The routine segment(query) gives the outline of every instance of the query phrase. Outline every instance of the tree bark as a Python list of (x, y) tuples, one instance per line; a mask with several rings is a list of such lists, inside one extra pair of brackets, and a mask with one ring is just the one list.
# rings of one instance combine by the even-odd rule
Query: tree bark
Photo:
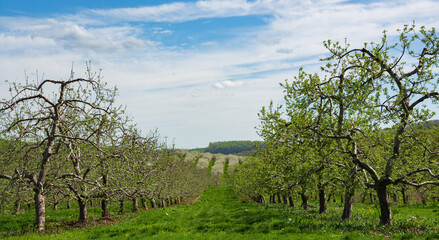
[(78, 199), (79, 211), (79, 220), (80, 222), (84, 222), (86, 221), (88, 216), (87, 205), (87, 200), (82, 199)]
[(102, 217), (109, 217), (109, 211), (108, 202), (107, 198), (103, 198), (101, 201), (101, 207)]
[(404, 204), (407, 204), (407, 198), (405, 190), (405, 187), (402, 187), (401, 190), (403, 201)]
[(352, 190), (351, 189), (347, 189), (345, 193), (344, 206), (342, 217), (343, 220), (347, 219), (351, 219), (352, 217), (353, 206), (354, 194)]
[(281, 197), (280, 194), (276, 194), (277, 199), (277, 203), (282, 203)]
[(288, 204), (288, 200), (286, 195), (282, 195), (282, 200), (283, 204), (287, 204), (286, 205)]
[(145, 198), (141, 198), (141, 204), (143, 209), (145, 210), (149, 210), (147, 204), (147, 202)]
[(295, 208), (295, 205), (294, 198), (291, 196), (288, 197), (289, 205), (290, 206), (292, 207)]
[(71, 207), (70, 200), (68, 200), (66, 206), (67, 209), (70, 209)]
[(385, 183), (379, 182), (375, 184), (375, 190), (376, 190), (380, 206), (381, 215), (380, 216), (380, 224), (383, 225), (391, 225), (392, 223), (392, 216), (387, 196), (387, 186)]
[(156, 203), (154, 198), (152, 198), (151, 200), (150, 198), (151, 204), (151, 208), (155, 209), (156, 207), (157, 209)]
[(21, 208), (20, 200), (16, 200), (14, 204), (14, 214), (19, 214), (20, 212), (20, 206)]
[(119, 213), (121, 213), (122, 214), (124, 210), (124, 200), (122, 199), (120, 200), (119, 201)]
[(300, 193), (302, 201), (302, 206), (304, 210), (308, 210), (309, 209), (309, 205), (308, 201), (309, 197), (304, 193)]
[(133, 197), (132, 200), (132, 206), (133, 204), (132, 209), (133, 212), (138, 212), (139, 210), (137, 198)]
[(35, 188), (34, 190), (35, 192), (34, 197), (35, 207), (36, 217), (35, 221), (36, 220), (35, 224), (39, 232), (40, 231), (44, 231), (45, 227), (45, 201), (44, 197), (41, 193), (40, 189)]
[(320, 187), (322, 188), (319, 188), (319, 206), (320, 206), (319, 210), (319, 214), (326, 213), (327, 211), (327, 207), (326, 196), (324, 187)]
[(274, 204), (275, 202), (275, 196), (274, 195), (270, 195), (270, 202), (268, 203)]

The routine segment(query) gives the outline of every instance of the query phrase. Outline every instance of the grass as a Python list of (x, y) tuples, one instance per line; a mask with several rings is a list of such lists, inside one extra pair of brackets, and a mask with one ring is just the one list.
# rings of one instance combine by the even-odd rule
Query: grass
[(204, 192), (196, 203), (185, 206), (178, 206), (138, 213), (137, 217), (132, 220), (122, 221), (111, 226), (99, 226), (77, 230), (68, 230), (54, 235), (34, 233), (11, 238), (15, 239), (155, 239), (356, 239), (354, 240), (391, 238), (398, 239), (439, 239), (439, 217), (437, 204), (406, 206), (393, 206), (394, 220), (394, 225), (390, 227), (382, 227), (377, 224), (378, 213), (375, 205), (369, 204), (356, 204), (354, 210), (354, 218), (347, 221), (340, 221), (341, 205), (331, 203), (329, 213), (319, 215), (315, 208), (308, 211), (279, 204), (272, 204), (262, 205), (239, 199), (230, 187), (223, 186), (219, 187), (210, 187)]
[[(132, 206), (132, 202), (126, 202), (124, 206), (125, 210), (123, 214), (119, 214), (119, 204), (112, 204), (109, 209), (113, 218), (101, 219), (101, 211), (99, 206), (94, 207), (88, 206), (88, 218), (91, 220), (85, 223), (80, 223), (77, 221), (79, 214), (76, 202), (71, 202), (71, 209), (67, 209), (65, 204), (60, 204), (57, 211), (46, 205), (46, 232), (51, 233), (56, 233), (71, 229), (75, 229), (92, 226), (106, 224), (124, 219), (131, 219), (137, 216), (137, 213), (131, 212)], [(13, 215), (8, 212), (12, 212), (12, 206), (9, 206), (4, 212), (0, 213), (0, 238), (11, 236), (27, 234), (34, 231), (35, 212), (33, 206), (29, 209), (25, 206), (22, 207), (20, 214)]]
[(211, 158), (209, 162), (209, 164), (207, 168), (207, 170), (210, 174), (212, 171), (212, 169), (215, 163), (216, 159), (215, 155), (214, 157)]

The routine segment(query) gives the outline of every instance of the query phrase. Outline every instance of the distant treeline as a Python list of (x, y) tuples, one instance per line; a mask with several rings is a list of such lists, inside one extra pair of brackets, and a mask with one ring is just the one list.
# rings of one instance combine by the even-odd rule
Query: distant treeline
[(220, 142), (211, 142), (205, 150), (205, 152), (208, 152), (214, 154), (220, 153), (225, 154), (229, 154), (248, 153), (252, 152), (258, 149), (259, 148), (264, 146), (264, 143), (261, 141), (224, 141)]
[(438, 127), (439, 125), (439, 120), (430, 120), (424, 123), (420, 123), (417, 125), (422, 126), (423, 126), (429, 129), (433, 127)]

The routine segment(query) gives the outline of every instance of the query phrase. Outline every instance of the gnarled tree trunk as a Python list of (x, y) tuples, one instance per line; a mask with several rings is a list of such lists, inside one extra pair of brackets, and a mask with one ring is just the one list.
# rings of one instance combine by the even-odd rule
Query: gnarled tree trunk
[(79, 198), (78, 200), (79, 212), (79, 221), (82, 222), (86, 221), (88, 216), (87, 205), (87, 201), (88, 200)]
[(44, 197), (39, 189), (35, 188), (34, 191), (35, 191), (34, 198), (35, 206), (36, 220), (35, 224), (39, 232), (40, 231), (44, 231), (45, 227), (45, 201)]
[(380, 216), (380, 224), (385, 225), (391, 225), (392, 223), (392, 216), (387, 196), (387, 186), (385, 183), (379, 182), (375, 184), (375, 190), (376, 190), (380, 206), (381, 215)]
[(354, 195), (352, 190), (351, 192), (348, 188), (345, 193), (344, 206), (342, 217), (343, 220), (347, 219), (351, 219), (352, 217), (353, 205)]

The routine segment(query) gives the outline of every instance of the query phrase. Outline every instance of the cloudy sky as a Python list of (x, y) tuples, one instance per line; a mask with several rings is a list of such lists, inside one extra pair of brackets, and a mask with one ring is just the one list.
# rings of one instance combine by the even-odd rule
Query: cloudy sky
[(7, 86), (3, 80), (24, 81), (25, 72), (33, 79), (38, 75), (54, 79), (67, 79), (73, 64), (79, 78), (85, 70), (85, 62), (91, 60), (94, 69), (101, 69), (105, 81), (119, 88), (118, 104), (126, 105), (129, 113), (142, 131), (146, 132), (157, 128), (162, 136), (175, 141), (176, 146), (182, 148), (205, 147), (209, 142), (228, 140), (259, 140), (255, 128), (259, 123), (257, 115), (262, 106), (267, 105), (271, 99), (280, 103), (283, 93), (278, 83), (295, 75), (300, 66), (311, 72), (318, 67), (318, 59), (326, 54), (322, 41), (329, 39), (344, 41), (345, 37), (355, 46), (367, 41), (379, 41), (383, 30), (388, 30), (390, 35), (395, 34), (394, 30), (415, 20), (417, 25), (439, 27), (439, 1), (431, 0), (373, 1), (313, 0), (205, 0), (201, 1), (141, 0), (77, 0), (73, 1), (55, 0), (0, 0), (0, 98), (8, 97)]

